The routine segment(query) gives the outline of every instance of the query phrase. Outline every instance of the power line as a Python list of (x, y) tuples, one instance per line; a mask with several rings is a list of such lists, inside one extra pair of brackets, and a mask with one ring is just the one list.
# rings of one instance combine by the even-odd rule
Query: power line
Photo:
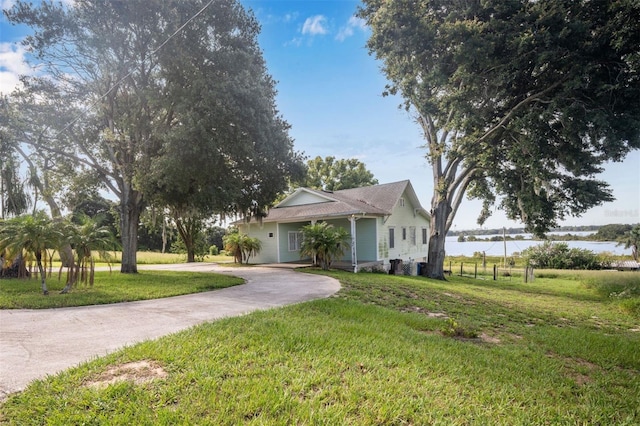
[[(128, 73), (111, 86), (105, 93), (92, 103), (89, 106), (86, 110), (80, 113), (66, 124), (53, 138), (54, 139), (58, 138), (63, 133), (67, 131), (68, 129), (85, 115), (87, 110), (92, 110), (105, 98), (123, 82), (133, 74), (134, 70), (132, 68)], [(192, 21), (204, 12), (215, 0), (210, 0), (208, 3), (186, 21), (165, 40), (157, 47), (151, 51), (151, 56), (155, 55), (162, 48), (172, 39), (178, 34)]]

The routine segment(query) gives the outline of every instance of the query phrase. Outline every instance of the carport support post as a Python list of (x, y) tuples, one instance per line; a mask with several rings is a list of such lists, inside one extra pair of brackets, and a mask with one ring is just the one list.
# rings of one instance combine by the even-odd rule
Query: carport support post
[(356, 217), (352, 214), (349, 219), (351, 226), (351, 253), (353, 270), (354, 274), (358, 272), (357, 261), (356, 236)]

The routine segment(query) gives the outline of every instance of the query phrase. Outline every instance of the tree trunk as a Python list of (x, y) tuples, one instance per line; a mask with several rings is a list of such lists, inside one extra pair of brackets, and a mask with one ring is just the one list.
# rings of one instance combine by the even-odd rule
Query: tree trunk
[[(447, 199), (439, 196), (438, 194), (434, 194), (434, 199), (432, 206), (430, 228), (430, 236), (428, 244), (428, 260), (426, 268), (426, 276), (436, 279), (445, 280), (444, 274), (445, 246), (446, 235), (448, 230), (447, 225), (447, 221), (452, 211), (452, 209)], [(436, 196), (439, 199), (435, 200)]]
[(46, 284), (46, 272), (42, 263), (42, 255), (39, 251), (35, 253), (36, 257), (36, 260), (38, 269), (40, 274), (41, 282), (41, 286), (43, 293), (43, 295), (48, 295), (49, 293)]
[(163, 213), (162, 220), (162, 252), (164, 255), (166, 248), (167, 240), (166, 221)]
[(192, 219), (187, 219), (183, 222), (178, 216), (174, 217), (178, 231), (187, 251), (187, 263), (195, 263), (195, 255), (194, 232), (195, 226), (193, 226)]
[(121, 273), (137, 273), (137, 237), (139, 221), (142, 208), (142, 194), (128, 185), (122, 193), (120, 209), (122, 254), (121, 267)]

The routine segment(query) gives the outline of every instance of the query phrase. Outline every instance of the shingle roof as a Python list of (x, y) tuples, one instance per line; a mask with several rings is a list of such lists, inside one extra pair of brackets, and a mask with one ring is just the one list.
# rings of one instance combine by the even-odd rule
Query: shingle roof
[[(295, 205), (288, 205), (284, 202), (269, 210), (268, 215), (261, 220), (268, 222), (293, 221), (317, 218), (334, 217), (365, 214), (375, 216), (381, 216), (390, 215), (398, 201), (409, 187), (412, 198), (412, 204), (425, 215), (428, 215), (421, 206), (408, 180), (393, 183), (334, 191), (322, 191), (305, 188), (305, 192), (315, 194), (326, 201)], [(295, 192), (289, 199), (296, 196)]]

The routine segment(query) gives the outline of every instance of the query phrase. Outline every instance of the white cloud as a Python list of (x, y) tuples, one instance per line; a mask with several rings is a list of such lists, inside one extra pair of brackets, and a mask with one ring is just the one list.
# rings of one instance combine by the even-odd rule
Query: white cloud
[(349, 19), (346, 25), (341, 28), (335, 38), (339, 41), (343, 41), (347, 38), (353, 36), (354, 30), (358, 30), (365, 31), (366, 29), (366, 24), (364, 20), (357, 17), (353, 16), (349, 18)]
[(13, 7), (15, 3), (15, 0), (0, 0), (0, 8), (4, 10), (7, 9), (9, 9)]
[(19, 84), (19, 76), (25, 74), (30, 74), (33, 72), (24, 60), (25, 51), (23, 47), (14, 43), (9, 43), (5, 42), (0, 44), (0, 92), (7, 94), (14, 90)]
[(302, 34), (304, 35), (308, 34), (313, 36), (314, 35), (323, 35), (328, 33), (328, 30), (326, 26), (326, 17), (322, 15), (318, 15), (307, 18), (305, 21), (302, 28)]
[(296, 20), (299, 14), (298, 12), (291, 12), (293, 13), (288, 13), (284, 15), (283, 20), (286, 23), (291, 22)]
[(301, 46), (302, 42), (302, 38), (296, 37), (284, 43), (284, 46), (293, 46), (297, 47)]

